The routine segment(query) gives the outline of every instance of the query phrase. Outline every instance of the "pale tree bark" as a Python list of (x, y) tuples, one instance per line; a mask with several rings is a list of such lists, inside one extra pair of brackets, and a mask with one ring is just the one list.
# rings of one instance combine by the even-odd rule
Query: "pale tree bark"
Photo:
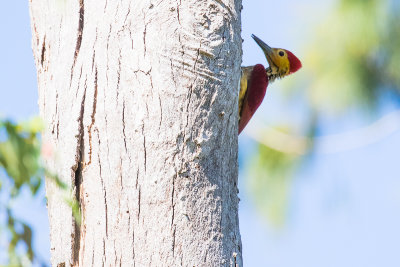
[(53, 148), (54, 156), (46, 160), (49, 168), (56, 171), (63, 181), (72, 187), (82, 212), (82, 225), (76, 225), (69, 207), (65, 202), (59, 189), (49, 180), (46, 185), (51, 233), (51, 261), (53, 266), (223, 266), (242, 265), (240, 236), (238, 224), (237, 166), (237, 92), (241, 60), (240, 13), (242, 0), (30, 0), (33, 49), (38, 75), (40, 113), (47, 125), (42, 141)]

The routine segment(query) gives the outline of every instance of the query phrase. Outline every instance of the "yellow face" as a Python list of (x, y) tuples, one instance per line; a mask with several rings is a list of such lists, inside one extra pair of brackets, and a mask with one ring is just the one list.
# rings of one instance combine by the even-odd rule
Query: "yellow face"
[(290, 64), (286, 50), (279, 48), (272, 48), (260, 39), (254, 35), (251, 36), (260, 47), (263, 51), (266, 57), (269, 64), (271, 70), (271, 74), (277, 77), (282, 77), (288, 75), (290, 70)]
[(274, 74), (280, 77), (284, 76), (289, 74), (290, 66), (290, 65), (287, 53), (284, 49), (277, 48), (273, 48), (269, 50), (263, 50), (273, 74)]

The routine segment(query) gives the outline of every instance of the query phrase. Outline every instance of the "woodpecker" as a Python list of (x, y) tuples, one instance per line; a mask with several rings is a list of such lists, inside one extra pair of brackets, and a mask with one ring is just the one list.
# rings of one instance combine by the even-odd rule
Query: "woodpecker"
[(282, 78), (295, 72), (300, 69), (302, 65), (299, 59), (291, 52), (285, 49), (277, 48), (272, 48), (265, 43), (263, 41), (253, 34), (252, 37), (262, 50), (270, 66), (267, 68), (260, 64), (241, 68), (241, 74), (239, 94), (239, 134), (243, 130), (262, 102), (266, 92), (268, 84), (278, 79)]

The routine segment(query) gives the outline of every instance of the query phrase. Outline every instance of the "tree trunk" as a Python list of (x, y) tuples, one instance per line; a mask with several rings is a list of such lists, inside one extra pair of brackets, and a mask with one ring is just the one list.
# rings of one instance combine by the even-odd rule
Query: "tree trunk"
[(49, 179), (46, 184), (51, 232), (51, 261), (53, 266), (232, 266), (242, 266), (240, 233), (238, 225), (237, 166), (237, 95), (241, 58), (240, 16), (241, 0), (159, 0), (155, 1), (135, 0), (30, 0), (33, 50), (37, 68), (40, 112), (47, 126), (42, 141), (53, 148), (54, 156), (46, 161), (49, 168), (56, 171), (63, 181), (72, 187), (82, 213), (82, 225), (75, 224), (70, 207), (65, 202), (59, 189)]

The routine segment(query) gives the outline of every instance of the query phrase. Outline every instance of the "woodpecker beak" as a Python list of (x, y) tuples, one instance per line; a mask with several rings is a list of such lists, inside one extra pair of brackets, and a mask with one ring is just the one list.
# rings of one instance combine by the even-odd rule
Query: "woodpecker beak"
[(260, 47), (263, 51), (271, 68), (274, 67), (276, 68), (277, 67), (275, 63), (274, 64), (272, 57), (273, 59), (273, 49), (260, 39), (256, 36), (253, 34), (252, 33), (252, 37), (255, 41)]

